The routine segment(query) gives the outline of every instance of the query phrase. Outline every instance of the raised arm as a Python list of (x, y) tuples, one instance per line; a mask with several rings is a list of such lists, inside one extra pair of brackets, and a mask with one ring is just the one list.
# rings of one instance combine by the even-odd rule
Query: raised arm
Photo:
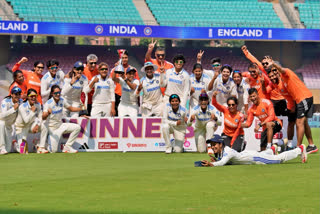
[(247, 59), (251, 61), (252, 63), (256, 63), (261, 71), (263, 71), (266, 75), (267, 73), (264, 68), (261, 62), (255, 57), (251, 54), (245, 45), (241, 47), (242, 52), (243, 52)]
[(218, 103), (216, 99), (216, 95), (220, 92), (216, 91), (214, 91), (212, 97), (212, 103), (217, 109), (219, 111), (223, 113), (228, 110), (227, 107), (223, 106)]
[(215, 72), (213, 77), (211, 81), (209, 83), (208, 87), (208, 91), (211, 91), (213, 88), (214, 83), (216, 79), (219, 75), (219, 72)]
[(152, 40), (150, 44), (148, 45), (148, 49), (145, 56), (145, 61), (151, 61), (151, 55), (154, 48), (157, 42), (157, 40), (153, 41), (153, 37)]

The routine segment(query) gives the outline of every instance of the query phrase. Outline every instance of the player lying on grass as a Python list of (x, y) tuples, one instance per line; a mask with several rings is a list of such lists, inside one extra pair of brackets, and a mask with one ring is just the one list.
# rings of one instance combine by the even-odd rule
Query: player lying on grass
[(215, 136), (211, 139), (206, 142), (211, 144), (212, 148), (214, 152), (214, 156), (211, 156), (211, 161), (203, 160), (201, 161), (203, 166), (211, 167), (216, 166), (222, 166), (228, 164), (238, 165), (261, 164), (278, 164), (294, 159), (300, 155), (302, 163), (305, 163), (307, 159), (307, 154), (305, 145), (302, 144), (296, 148), (292, 150), (284, 152), (278, 155), (274, 155), (276, 149), (273, 145), (271, 149), (268, 149), (262, 152), (252, 151), (245, 150), (240, 153), (234, 150), (227, 146), (223, 143), (223, 139), (218, 135), (213, 135)]

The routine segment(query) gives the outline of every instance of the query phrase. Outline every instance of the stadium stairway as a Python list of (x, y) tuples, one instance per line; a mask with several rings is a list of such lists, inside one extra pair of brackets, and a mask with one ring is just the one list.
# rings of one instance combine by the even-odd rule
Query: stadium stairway
[(273, 8), (275, 12), (283, 23), (285, 28), (293, 28), (292, 25), (289, 20), (285, 13), (285, 12), (282, 6), (280, 5), (282, 4), (276, 3), (271, 3), (273, 4)]
[(20, 20), (16, 14), (14, 12), (12, 8), (7, 2), (6, 0), (0, 0), (0, 16), (1, 20), (14, 20), (18, 21)]
[(153, 25), (157, 26), (159, 25), (149, 8), (144, 0), (133, 0), (133, 2), (141, 17), (145, 25)]

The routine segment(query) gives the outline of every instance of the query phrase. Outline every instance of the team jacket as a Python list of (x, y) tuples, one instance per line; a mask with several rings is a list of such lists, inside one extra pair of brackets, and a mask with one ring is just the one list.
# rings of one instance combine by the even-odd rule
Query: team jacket
[(72, 103), (80, 103), (81, 96), (81, 92), (83, 91), (86, 93), (90, 92), (89, 91), (85, 91), (84, 90), (88, 84), (87, 76), (83, 75), (72, 85), (70, 84), (71, 80), (71, 78), (65, 78), (64, 80), (64, 84), (61, 93), (67, 102)]
[[(98, 77), (99, 81), (95, 83), (93, 88), (90, 90), (94, 90), (94, 93), (92, 99), (92, 103), (95, 104), (107, 104), (115, 101), (115, 86), (114, 81), (110, 78), (103, 79), (101, 76), (102, 75), (96, 75), (98, 76), (93, 77), (90, 83), (95, 79), (95, 77)], [(90, 91), (89, 84), (88, 84), (84, 90), (86, 91)]]
[(62, 70), (58, 70), (55, 76), (56, 77), (52, 77), (50, 73), (51, 72), (47, 72), (43, 77), (41, 80), (41, 94), (43, 102), (44, 103), (46, 102), (49, 96), (51, 91), (51, 87), (54, 85), (59, 85), (61, 89), (62, 88), (64, 80), (64, 75), (65, 75), (63, 71)]

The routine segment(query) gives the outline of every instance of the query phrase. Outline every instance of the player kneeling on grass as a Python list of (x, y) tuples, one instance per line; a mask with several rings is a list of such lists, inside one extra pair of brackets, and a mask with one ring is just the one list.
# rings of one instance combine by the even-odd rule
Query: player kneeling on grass
[(213, 135), (215, 136), (211, 139), (207, 141), (211, 143), (214, 152), (214, 156), (211, 156), (210, 161), (204, 160), (201, 161), (201, 165), (209, 167), (218, 166), (222, 166), (227, 164), (238, 165), (261, 164), (278, 164), (294, 159), (300, 154), (302, 163), (305, 163), (307, 159), (307, 154), (305, 145), (301, 145), (295, 149), (288, 151), (282, 153), (278, 155), (274, 155), (274, 147), (272, 146), (273, 149), (268, 149), (262, 152), (252, 151), (247, 151), (247, 150), (240, 152), (240, 153), (234, 150), (227, 146), (223, 143), (223, 139), (218, 135)]
[[(166, 104), (163, 115), (163, 124), (162, 128), (163, 136), (166, 145), (166, 149), (165, 153), (168, 154), (172, 153), (172, 150), (179, 153), (183, 152), (183, 145), (185, 138), (186, 127), (186, 123), (188, 119), (187, 116), (186, 109), (180, 105), (180, 97), (176, 94), (172, 94), (169, 98), (169, 103)], [(170, 142), (170, 134), (174, 134), (174, 142)]]
[(209, 98), (206, 92), (200, 94), (199, 99), (199, 105), (196, 106), (192, 109), (191, 114), (188, 121), (188, 125), (191, 126), (193, 121), (196, 120), (195, 125), (194, 134), (195, 132), (195, 140), (197, 147), (198, 152), (202, 153), (207, 151), (206, 150), (206, 140), (211, 139), (214, 133), (217, 128), (217, 116), (216, 116), (218, 113), (217, 109), (213, 106), (209, 104)]
[(260, 124), (255, 127), (254, 132), (258, 132), (260, 127), (263, 127), (263, 131), (261, 134), (261, 142), (260, 147), (261, 151), (265, 150), (267, 148), (271, 148), (272, 141), (273, 137), (276, 133), (281, 131), (282, 127), (282, 123), (280, 119), (276, 117), (272, 102), (269, 100), (260, 98), (258, 92), (256, 88), (250, 88), (248, 92), (249, 94), (249, 98), (250, 100), (253, 104), (249, 110), (248, 111), (248, 117), (246, 123), (242, 123), (241, 126), (243, 128), (247, 128), (251, 126), (255, 115), (261, 122)]
[(15, 86), (16, 87), (13, 87), (11, 91), (11, 95), (8, 96), (3, 99), (1, 103), (0, 114), (0, 155), (3, 154), (8, 154), (8, 152), (11, 152), (12, 142), (12, 137), (13, 131), (12, 127), (14, 124), (16, 120), (18, 114), (18, 110), (22, 91), (19, 87)]
[(58, 151), (59, 141), (62, 135), (66, 133), (71, 133), (66, 143), (62, 152), (69, 153), (77, 153), (78, 151), (72, 148), (72, 146), (79, 133), (81, 129), (80, 125), (73, 123), (62, 123), (63, 112), (63, 108), (65, 108), (69, 111), (74, 112), (79, 112), (84, 108), (73, 107), (68, 104), (61, 96), (61, 88), (57, 85), (51, 86), (51, 91), (50, 95), (49, 100), (45, 103), (42, 117), (44, 121), (47, 119), (49, 134), (48, 147), (50, 152), (54, 153)]
[(37, 95), (38, 95), (36, 90), (31, 88), (27, 92), (27, 98), (19, 107), (18, 111), (18, 115), (15, 123), (17, 140), (17, 148), (16, 148), (19, 153), (28, 153), (28, 149), (27, 140), (28, 133), (34, 133), (41, 132), (40, 143), (37, 147), (38, 147), (37, 153), (49, 153), (45, 148), (46, 139), (48, 131), (41, 118), (42, 115), (41, 106), (37, 101)]

